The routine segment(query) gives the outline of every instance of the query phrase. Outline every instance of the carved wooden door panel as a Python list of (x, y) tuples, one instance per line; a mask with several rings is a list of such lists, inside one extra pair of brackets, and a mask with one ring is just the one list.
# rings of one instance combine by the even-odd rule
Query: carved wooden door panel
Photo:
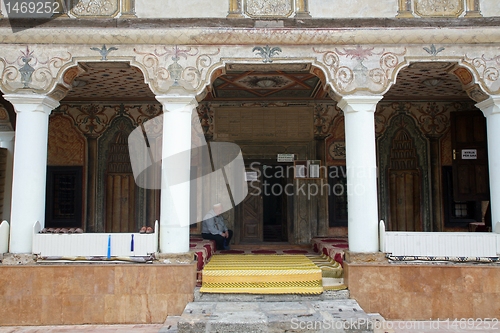
[(421, 202), (420, 197), (421, 179), (419, 171), (415, 169), (413, 170), (389, 170), (390, 194), (390, 205), (391, 227), (392, 230), (403, 231), (422, 231), (421, 214)]
[(131, 167), (127, 139), (129, 134), (123, 131), (118, 131), (110, 144), (107, 166), (106, 179), (106, 190), (105, 194), (106, 202), (106, 215), (105, 232), (132, 232), (137, 231), (136, 220), (136, 186)]
[(421, 194), (422, 183), (421, 174), (418, 168), (418, 163), (416, 149), (412, 137), (405, 129), (401, 129), (396, 134), (392, 142), (390, 153), (390, 167), (388, 171), (390, 212), (389, 229), (396, 231), (423, 231), (422, 215)]
[[(240, 205), (240, 242), (244, 243), (257, 242), (263, 242), (263, 212), (262, 191), (261, 178), (257, 178), (254, 180), (248, 181), (248, 194), (244, 201)], [(255, 173), (252, 175), (261, 174), (254, 170), (246, 170)]]
[(452, 146), (453, 152), (453, 179), (454, 201), (474, 201), (489, 200), (489, 185), (488, 168), (487, 145), (486, 120), (481, 111), (472, 111), (470, 112), (455, 112), (451, 113)]

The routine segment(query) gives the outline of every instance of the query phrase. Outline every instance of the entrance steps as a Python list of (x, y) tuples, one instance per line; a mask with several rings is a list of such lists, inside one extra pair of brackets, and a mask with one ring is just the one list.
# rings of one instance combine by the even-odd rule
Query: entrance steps
[(201, 294), (198, 288), (195, 293), (195, 301), (188, 304), (181, 316), (168, 318), (160, 332), (183, 333), (217, 332), (221, 333), (236, 332), (324, 332), (373, 332), (374, 322), (383, 320), (382, 316), (366, 314), (356, 301), (348, 298), (348, 290), (324, 292), (320, 295), (266, 295), (232, 294)]

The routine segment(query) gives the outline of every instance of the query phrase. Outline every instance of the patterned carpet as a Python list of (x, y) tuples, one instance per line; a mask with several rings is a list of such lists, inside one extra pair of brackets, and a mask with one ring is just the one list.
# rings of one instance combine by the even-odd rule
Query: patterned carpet
[(212, 293), (239, 293), (262, 294), (319, 294), (323, 293), (322, 280), (322, 270), (307, 257), (300, 254), (296, 255), (282, 254), (278, 255), (250, 254), (243, 255), (237, 254), (229, 254), (223, 255), (215, 254), (204, 268), (203, 272), (201, 292)]

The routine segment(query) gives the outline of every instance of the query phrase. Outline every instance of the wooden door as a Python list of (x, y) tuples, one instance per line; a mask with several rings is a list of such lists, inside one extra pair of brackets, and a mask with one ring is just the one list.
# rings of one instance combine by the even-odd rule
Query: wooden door
[(454, 201), (474, 201), (489, 200), (489, 185), (488, 168), (487, 145), (486, 120), (481, 111), (472, 111), (470, 112), (455, 112), (451, 113), (452, 146), (453, 152), (453, 179)]
[(389, 225), (389, 230), (400, 231), (422, 231), (422, 219), (421, 194), (422, 183), (421, 174), (418, 168), (418, 159), (415, 145), (411, 136), (405, 129), (401, 129), (396, 134), (391, 144), (390, 157), (390, 166), (388, 171), (390, 212)]
[(420, 197), (421, 179), (420, 174), (417, 169), (411, 170), (389, 170), (390, 194), (390, 202), (391, 230), (404, 231), (422, 231), (421, 214), (421, 202)]
[[(263, 242), (263, 207), (262, 190), (261, 177), (254, 180), (248, 181), (248, 194), (244, 201), (240, 205), (240, 234), (240, 243), (248, 243)], [(261, 171), (251, 170), (246, 170), (258, 175), (261, 175)]]
[(107, 166), (106, 181), (106, 215), (105, 232), (136, 232), (137, 227), (136, 222), (136, 186), (131, 167), (127, 141), (128, 133), (124, 131), (118, 131), (110, 144)]

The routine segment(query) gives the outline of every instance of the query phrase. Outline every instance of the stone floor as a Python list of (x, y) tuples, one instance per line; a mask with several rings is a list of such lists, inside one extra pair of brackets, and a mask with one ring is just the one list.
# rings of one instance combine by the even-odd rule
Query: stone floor
[[(18, 326), (14, 327), (0, 327), (0, 333), (20, 332), (25, 333), (45, 332), (52, 333), (75, 332), (84, 332), (109, 333), (114, 332), (118, 333), (139, 332), (150, 333), (154, 332), (165, 333), (177, 333), (177, 328), (175, 322), (177, 318), (169, 318), (165, 324), (143, 325), (91, 325), (69, 326), (38, 326), (22, 327)], [(382, 326), (374, 329), (373, 333), (495, 333), (500, 332), (500, 324), (497, 320), (495, 328), (486, 329), (487, 323), (482, 323), (476, 322), (474, 328), (465, 326), (460, 327), (460, 322), (429, 321), (425, 322), (419, 321), (387, 321), (380, 324)], [(489, 322), (493, 326), (495, 322)], [(336, 332), (327, 330), (324, 332)]]
[(81, 325), (73, 326), (75, 325), (61, 326), (22, 326), (0, 327), (0, 333), (22, 332), (23, 333), (53, 332), (61, 333), (66, 332), (77, 332), (118, 333), (138, 332), (151, 333), (155, 332), (156, 333), (160, 331), (164, 325), (162, 324), (155, 324), (151, 325)]

